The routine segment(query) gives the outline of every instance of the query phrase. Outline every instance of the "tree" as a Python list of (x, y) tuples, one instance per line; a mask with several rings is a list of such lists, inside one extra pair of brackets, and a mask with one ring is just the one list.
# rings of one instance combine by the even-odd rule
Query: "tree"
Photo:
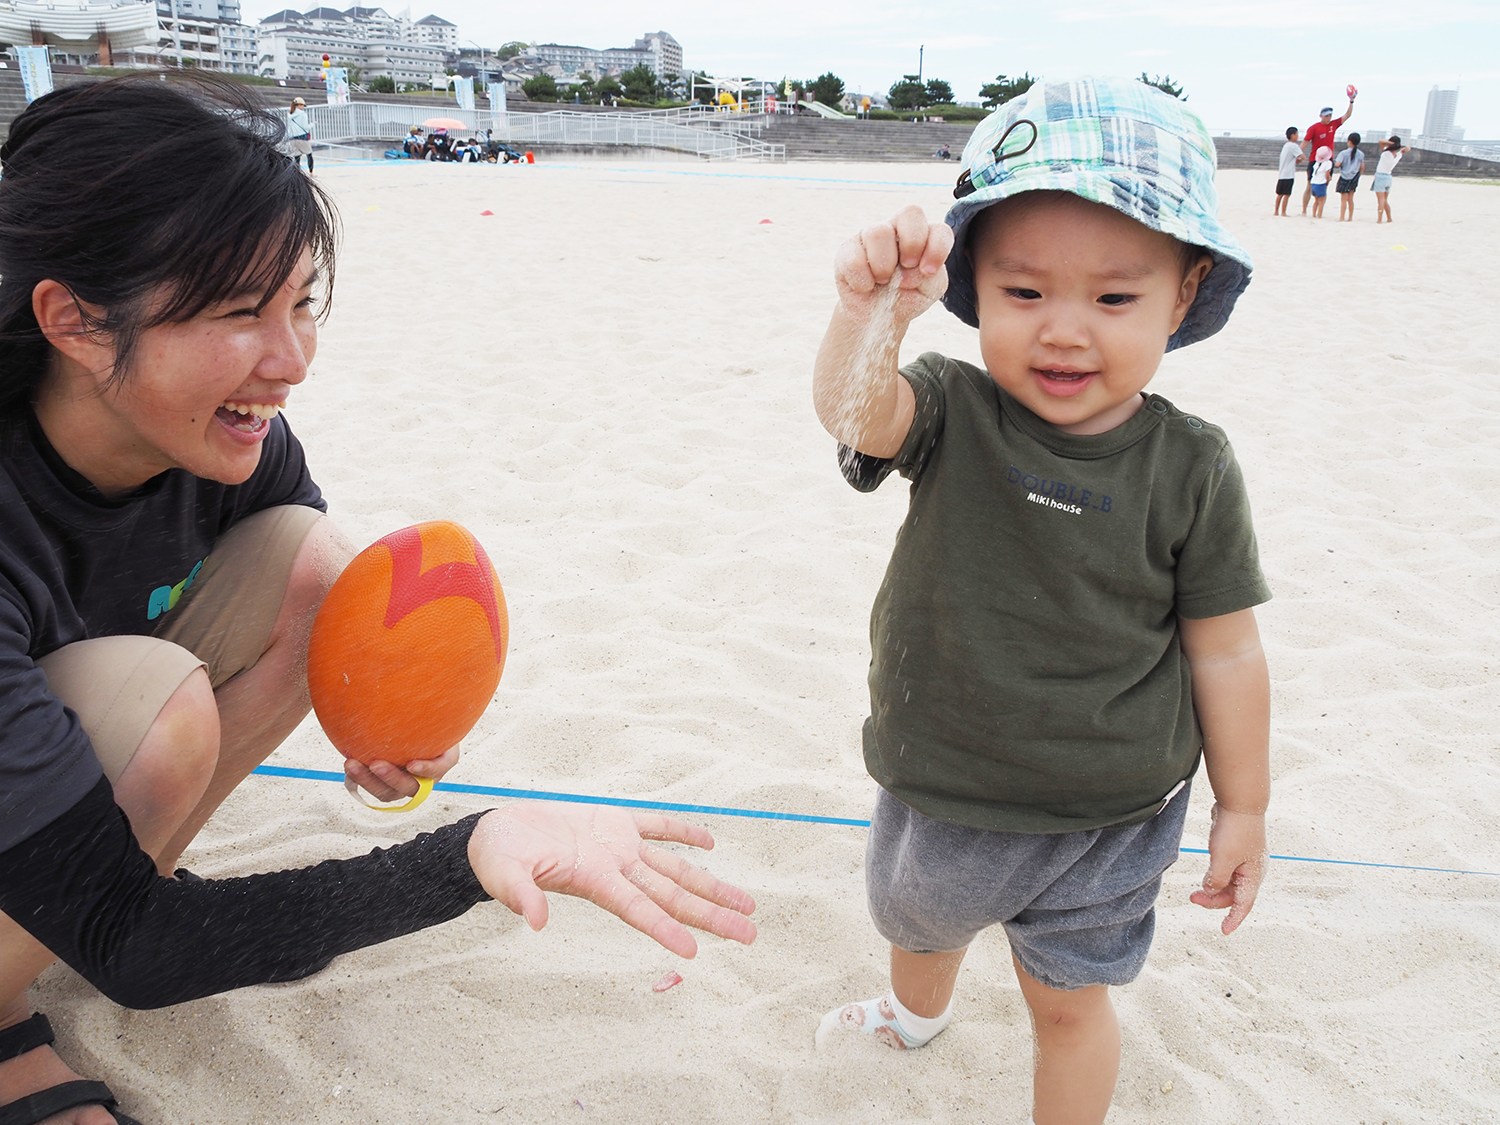
[(519, 41), (512, 41), (504, 44), (497, 49), (495, 54), (500, 61), (505, 61), (529, 51), (529, 44)]
[(647, 64), (642, 63), (623, 72), (619, 80), (625, 97), (638, 102), (654, 103), (657, 99), (658, 83), (656, 75)]
[(522, 83), (522, 89), (530, 100), (542, 102), (553, 102), (557, 100), (558, 90), (556, 81), (553, 76), (543, 73), (529, 79)]
[(381, 75), (373, 78), (366, 84), (367, 91), (373, 93), (386, 93), (393, 94), (397, 92), (395, 80), (387, 75)]
[(901, 111), (915, 110), (926, 102), (926, 88), (916, 75), (904, 75), (902, 79), (891, 86), (888, 92), (888, 102), (892, 110)]
[(953, 93), (951, 85), (946, 81), (937, 78), (927, 80), (925, 87), (926, 99), (924, 104), (928, 105), (953, 103)]
[(987, 109), (994, 109), (1023, 94), (1037, 81), (1028, 72), (1019, 77), (1011, 78), (1004, 74), (998, 75), (994, 83), (985, 84), (980, 90), (981, 104)]
[(831, 72), (826, 72), (805, 84), (805, 88), (811, 91), (815, 100), (820, 103), (830, 106), (836, 106), (844, 95), (845, 85), (843, 81)]
[(602, 76), (594, 85), (594, 91), (601, 103), (614, 103), (622, 94), (622, 90), (618, 81), (612, 76)]
[(580, 102), (591, 104), (598, 104), (599, 99), (593, 78), (585, 74), (580, 81), (572, 85), (566, 93), (569, 97), (576, 96)]
[(1173, 83), (1169, 75), (1165, 76), (1158, 75), (1154, 79), (1147, 76), (1143, 70), (1138, 80), (1144, 84), (1160, 90), (1172, 97), (1181, 100), (1187, 100), (1187, 96), (1183, 92), (1183, 87)]

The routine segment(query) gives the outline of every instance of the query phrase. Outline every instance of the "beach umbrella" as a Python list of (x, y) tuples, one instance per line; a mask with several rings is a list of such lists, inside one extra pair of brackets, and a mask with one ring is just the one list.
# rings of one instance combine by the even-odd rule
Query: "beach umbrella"
[(450, 117), (435, 117), (422, 122), (424, 128), (433, 129), (441, 128), (452, 130), (465, 130), (471, 128), (467, 123)]

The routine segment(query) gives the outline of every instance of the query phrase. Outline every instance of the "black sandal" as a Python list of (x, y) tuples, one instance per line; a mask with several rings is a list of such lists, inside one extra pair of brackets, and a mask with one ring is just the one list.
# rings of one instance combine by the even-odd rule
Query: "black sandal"
[[(42, 1090), (0, 1107), (0, 1125), (34, 1125), (68, 1109), (98, 1104), (113, 1115), (118, 1125), (141, 1125), (134, 1119), (117, 1112), (117, 1101), (108, 1087), (102, 1082), (79, 1080), (64, 1083)], [(37, 1013), (21, 1023), (0, 1031), (0, 1062), (4, 1062), (43, 1046), (51, 1045), (55, 1039), (50, 1023), (43, 1014)]]

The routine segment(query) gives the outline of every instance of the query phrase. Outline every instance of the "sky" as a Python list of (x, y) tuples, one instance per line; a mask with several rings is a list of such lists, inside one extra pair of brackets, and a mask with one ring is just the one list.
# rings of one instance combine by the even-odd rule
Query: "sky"
[[(748, 5), (666, 0), (650, 4), (576, 0), (556, 6), (509, 0), (414, 0), (411, 15), (437, 14), (457, 24), (466, 43), (493, 46), (509, 40), (569, 43), (598, 48), (629, 45), (646, 31), (667, 30), (683, 45), (685, 66), (723, 76), (809, 78), (831, 70), (853, 91), (884, 91), (904, 74), (917, 72), (920, 47), (923, 77), (948, 80), (960, 101), (977, 101), (979, 86), (998, 75), (1165, 74), (1181, 85), (1211, 131), (1279, 132), (1291, 124), (1305, 129), (1325, 103), (1343, 111), (1345, 87), (1352, 82), (1361, 91), (1351, 129), (1421, 128), (1428, 90), (1435, 84), (1460, 90), (1456, 120), (1470, 139), (1500, 139), (1500, 0), (1043, 0), (1023, 5), (954, 0), (852, 0), (846, 3)], [(284, 1), (242, 0), (243, 17), (248, 23), (288, 6)], [(407, 6), (398, 0), (386, 9), (395, 13)]]

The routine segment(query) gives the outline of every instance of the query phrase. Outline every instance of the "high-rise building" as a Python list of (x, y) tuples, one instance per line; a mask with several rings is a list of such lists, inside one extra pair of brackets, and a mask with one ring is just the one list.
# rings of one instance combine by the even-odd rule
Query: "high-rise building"
[[(1428, 94), (1422, 134), (1427, 137), (1444, 140), (1457, 139), (1453, 135), (1455, 131), (1454, 123), (1458, 93), (1458, 89), (1442, 90), (1434, 85)], [(1462, 129), (1458, 131), (1458, 137), (1462, 137)]]
[(527, 54), (540, 60), (544, 66), (561, 68), (564, 74), (615, 75), (643, 64), (647, 66), (659, 77), (682, 74), (682, 47), (672, 36), (663, 30), (638, 38), (633, 46), (601, 49), (553, 43), (537, 45)]
[(154, 56), (145, 52), (132, 52), (131, 60), (134, 64), (190, 67), (223, 72), (253, 74), (256, 68), (255, 29), (240, 23), (240, 0), (156, 0), (158, 27), (157, 47)]
[(456, 55), (459, 51), (459, 31), (456, 25), (436, 15), (429, 15), (415, 22), (413, 27), (416, 37), (415, 41), (433, 46), (440, 47), (450, 55)]
[[(287, 9), (261, 19), (258, 30), (258, 73), (271, 78), (313, 80), (320, 78), (325, 53), (335, 65), (357, 67), (361, 84), (378, 77), (388, 77), (398, 84), (427, 84), (435, 73), (441, 74), (456, 49), (458, 27), (433, 15), (415, 23), (404, 15), (392, 16), (381, 8), (357, 7), (342, 11), (321, 6), (302, 13)], [(420, 30), (442, 26), (452, 33), (453, 50), (442, 45), (443, 36)]]

